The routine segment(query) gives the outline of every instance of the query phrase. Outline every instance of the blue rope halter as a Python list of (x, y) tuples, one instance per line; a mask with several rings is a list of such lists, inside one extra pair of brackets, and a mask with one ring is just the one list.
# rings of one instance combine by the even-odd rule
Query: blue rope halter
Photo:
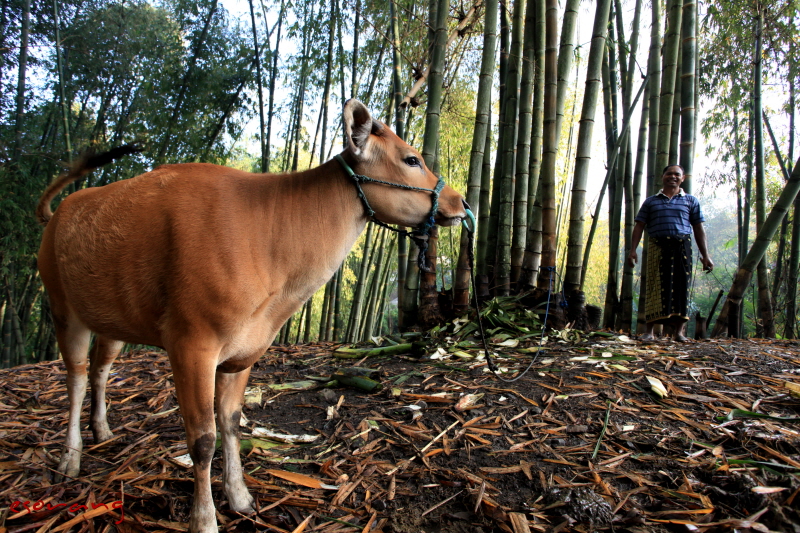
[[(432, 271), (425, 259), (425, 254), (427, 250), (430, 230), (435, 224), (435, 215), (439, 209), (438, 201), (440, 193), (445, 184), (444, 179), (439, 175), (436, 187), (432, 189), (411, 186), (374, 179), (367, 176), (356, 174), (353, 170), (339, 154), (334, 157), (340, 163), (356, 186), (358, 196), (364, 206), (366, 214), (372, 222), (396, 232), (413, 240), (419, 249), (418, 261), (419, 269), (428, 272)], [(432, 206), (429, 217), (411, 232), (396, 229), (376, 218), (375, 213), (368, 201), (361, 186), (362, 183), (375, 183), (407, 190), (429, 192), (432, 197)]]

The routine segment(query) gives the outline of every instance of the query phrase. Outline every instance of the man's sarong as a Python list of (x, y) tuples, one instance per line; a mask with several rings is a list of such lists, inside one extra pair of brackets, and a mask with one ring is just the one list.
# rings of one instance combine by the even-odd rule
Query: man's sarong
[(666, 323), (673, 319), (688, 320), (688, 292), (691, 280), (692, 258), (691, 235), (678, 235), (680, 236), (650, 238), (647, 251), (646, 322)]

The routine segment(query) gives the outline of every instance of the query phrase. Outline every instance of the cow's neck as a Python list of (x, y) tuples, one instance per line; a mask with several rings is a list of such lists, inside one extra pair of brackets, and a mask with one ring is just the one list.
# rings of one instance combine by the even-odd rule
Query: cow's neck
[[(275, 197), (266, 199), (266, 216), (272, 211), (283, 215), (271, 223), (277, 225), (270, 230), (286, 233), (272, 241), (282, 243), (282, 252), (292, 257), (286, 257), (312, 274), (328, 276), (335, 271), (347, 255), (368, 221), (353, 184), (337, 161), (333, 160), (306, 171), (276, 177), (278, 191), (270, 188)], [(274, 205), (275, 198), (279, 198), (282, 205)]]

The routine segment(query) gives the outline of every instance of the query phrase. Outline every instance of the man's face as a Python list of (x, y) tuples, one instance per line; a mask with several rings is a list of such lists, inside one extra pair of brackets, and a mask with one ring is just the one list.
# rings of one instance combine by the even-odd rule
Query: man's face
[(662, 176), (662, 183), (665, 188), (675, 188), (679, 187), (683, 182), (685, 178), (681, 169), (678, 165), (668, 167)]

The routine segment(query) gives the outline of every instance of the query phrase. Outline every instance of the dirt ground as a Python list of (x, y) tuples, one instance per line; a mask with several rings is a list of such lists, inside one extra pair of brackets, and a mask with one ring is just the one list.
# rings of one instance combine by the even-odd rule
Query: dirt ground
[[(342, 359), (333, 356), (334, 345), (275, 347), (254, 367), (242, 431), (242, 454), (247, 483), (259, 506), (259, 516), (242, 516), (230, 510), (221, 489), (220, 458), (215, 457), (213, 487), (222, 531), (376, 531), (401, 533), (580, 532), (754, 531), (800, 532), (800, 345), (795, 342), (748, 340), (645, 344), (625, 338), (571, 334), (551, 337), (534, 361), (535, 348), (493, 346), (508, 379), (533, 362), (530, 372), (512, 384), (496, 380), (479, 353), (442, 342), (428, 354)], [(88, 404), (84, 410), (84, 451), (81, 478), (55, 484), (53, 474), (65, 435), (67, 402), (63, 364), (57, 361), (0, 371), (0, 532), (185, 532), (193, 487), (191, 469), (179, 462), (187, 452), (167, 357), (157, 352), (124, 353), (114, 367), (109, 387), (109, 420), (116, 438), (96, 445), (88, 429)], [(337, 370), (366, 367), (379, 376), (380, 390), (368, 393), (352, 386), (323, 387)], [(252, 436), (256, 427), (283, 434), (309, 436), (310, 442), (285, 443), (274, 437)], [(301, 390), (275, 390), (275, 385), (289, 384)]]

